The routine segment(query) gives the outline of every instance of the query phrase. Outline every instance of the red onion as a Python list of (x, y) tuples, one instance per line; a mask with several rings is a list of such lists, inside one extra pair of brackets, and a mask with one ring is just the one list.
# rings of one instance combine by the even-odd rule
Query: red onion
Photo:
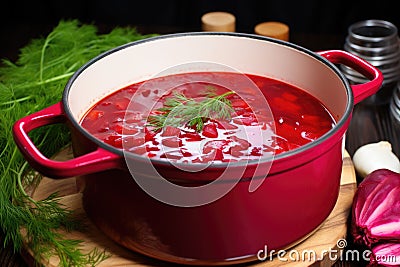
[(371, 264), (386, 266), (399, 266), (400, 254), (400, 174), (387, 169), (378, 169), (367, 175), (359, 185), (353, 201), (352, 212), (352, 220), (351, 233), (355, 243), (366, 246), (372, 251)]

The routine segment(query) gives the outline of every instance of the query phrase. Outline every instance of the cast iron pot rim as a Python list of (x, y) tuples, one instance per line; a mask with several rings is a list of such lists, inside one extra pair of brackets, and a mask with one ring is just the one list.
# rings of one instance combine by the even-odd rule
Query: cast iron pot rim
[[(231, 163), (227, 162), (212, 162), (211, 165), (208, 163), (196, 163), (197, 166), (205, 165), (215, 167), (234, 167), (245, 166), (253, 164), (260, 164), (280, 160), (301, 154), (306, 151), (320, 145), (336, 134), (343, 127), (352, 112), (352, 108), (354, 104), (354, 99), (353, 92), (348, 81), (335, 65), (322, 56), (305, 48), (295, 44), (277, 39), (248, 33), (224, 32), (187, 32), (183, 33), (177, 33), (161, 35), (148, 38), (127, 43), (104, 52), (93, 58), (79, 68), (71, 77), (66, 84), (62, 97), (62, 102), (64, 111), (69, 120), (72, 124), (74, 128), (78, 129), (83, 135), (94, 143), (99, 147), (124, 157), (128, 154), (131, 159), (144, 160), (146, 157), (142, 155), (137, 155), (133, 153), (127, 153), (122, 150), (107, 144), (96, 138), (79, 124), (79, 123), (73, 116), (68, 104), (68, 97), (70, 89), (75, 80), (84, 70), (99, 60), (106, 57), (111, 54), (129, 47), (163, 39), (172, 38), (177, 38), (195, 36), (229, 36), (234, 37), (256, 39), (280, 44), (294, 49), (309, 55), (326, 65), (338, 75), (345, 86), (347, 97), (347, 105), (343, 115), (333, 128), (316, 140), (306, 144), (298, 148), (269, 157), (265, 157), (260, 159), (239, 161)], [(153, 164), (171, 166), (170, 161), (159, 159), (150, 159)], [(174, 165), (187, 165), (187, 163), (174, 163)], [(319, 156), (318, 152), (315, 157)]]

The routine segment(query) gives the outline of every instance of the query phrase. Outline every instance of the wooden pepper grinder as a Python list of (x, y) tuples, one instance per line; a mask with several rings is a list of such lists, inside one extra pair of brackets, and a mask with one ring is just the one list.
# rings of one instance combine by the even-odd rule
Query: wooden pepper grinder
[(254, 29), (254, 31), (256, 34), (274, 38), (279, 39), (285, 41), (289, 41), (289, 29), (288, 25), (285, 24), (280, 22), (271, 21), (269, 22), (264, 22), (256, 25)]
[(229, 13), (225, 12), (212, 12), (204, 14), (201, 18), (202, 26), (202, 30), (204, 31), (225, 32), (235, 32), (235, 28), (236, 22), (235, 16)]

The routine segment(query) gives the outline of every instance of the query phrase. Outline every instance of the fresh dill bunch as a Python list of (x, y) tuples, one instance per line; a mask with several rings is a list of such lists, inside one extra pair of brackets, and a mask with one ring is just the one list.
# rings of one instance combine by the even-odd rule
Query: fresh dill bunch
[[(27, 46), (21, 48), (18, 60), (14, 62), (4, 59), (0, 66), (0, 208), (0, 227), (5, 235), (4, 246), (12, 242), (15, 252), (20, 251), (24, 241), (28, 244), (36, 260), (45, 259), (51, 255), (57, 255), (60, 260), (60, 266), (79, 266), (96, 265), (107, 257), (106, 252), (95, 250), (85, 254), (78, 249), (82, 241), (69, 239), (59, 232), (59, 228), (69, 231), (79, 228), (80, 224), (74, 219), (70, 211), (60, 204), (58, 195), (52, 195), (43, 200), (33, 200), (26, 191), (29, 185), (38, 184), (42, 176), (34, 173), (19, 151), (14, 142), (12, 132), (12, 126), (18, 119), (45, 108), (61, 100), (62, 92), (67, 81), (80, 66), (101, 53), (120, 45), (151, 36), (139, 34), (134, 28), (116, 28), (107, 34), (98, 34), (95, 25), (81, 24), (76, 20), (62, 21), (45, 37), (32, 40)], [(50, 157), (70, 143), (70, 135), (65, 125), (51, 125), (36, 129), (29, 134), (32, 140), (44, 155)]]
[(196, 127), (196, 131), (200, 132), (204, 126), (204, 122), (209, 119), (230, 119), (233, 109), (230, 100), (226, 97), (234, 93), (233, 91), (229, 91), (220, 95), (215, 94), (214, 90), (210, 90), (202, 101), (196, 101), (195, 99), (186, 97), (185, 94), (174, 92), (172, 97), (166, 98), (163, 107), (159, 108), (160, 114), (148, 116), (148, 124), (158, 130), (168, 126), (179, 127), (181, 126)]

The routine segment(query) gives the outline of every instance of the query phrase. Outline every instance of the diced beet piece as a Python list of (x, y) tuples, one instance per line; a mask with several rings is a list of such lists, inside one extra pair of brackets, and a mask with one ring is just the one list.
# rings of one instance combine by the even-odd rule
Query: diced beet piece
[(152, 158), (158, 155), (156, 154), (151, 152), (150, 151), (147, 155), (148, 158)]
[(160, 148), (157, 146), (153, 146), (147, 145), (145, 146), (147, 151), (160, 151)]
[(231, 136), (230, 139), (236, 143), (237, 143), (237, 145), (242, 149), (240, 150), (245, 150), (249, 148), (251, 145), (252, 144), (248, 141), (244, 139), (240, 138), (239, 138), (236, 136)]
[(163, 133), (162, 131), (161, 136), (179, 136), (179, 135), (181, 131), (180, 129), (172, 126), (167, 126), (163, 129)]
[(216, 122), (217, 124), (217, 128), (227, 130), (234, 130), (238, 128), (239, 127), (233, 124), (228, 121), (223, 120), (221, 121)]
[(162, 141), (162, 145), (169, 147), (176, 148), (181, 147), (182, 145), (182, 140), (180, 138), (176, 137), (167, 137), (169, 138), (164, 138)]
[(123, 129), (122, 133), (125, 135), (133, 135), (137, 133), (138, 133), (139, 130), (138, 129), (133, 127), (129, 127), (125, 126)]
[(231, 147), (230, 146), (229, 153), (229, 154), (235, 157), (240, 157), (244, 155), (243, 150), (240, 146), (236, 145)]
[(156, 133), (155, 132), (151, 130), (146, 127), (144, 130), (145, 134), (145, 141), (147, 142), (149, 141), (153, 141), (155, 136), (156, 136)]
[(250, 155), (255, 156), (262, 156), (263, 152), (262, 154), (262, 148), (260, 147), (253, 147), (250, 153)]
[(191, 157), (192, 155), (193, 154), (188, 151), (189, 150), (184, 149), (180, 149), (180, 151), (184, 157)]
[(253, 115), (255, 114), (247, 114), (239, 117), (233, 118), (233, 120), (236, 124), (248, 126), (255, 125), (259, 124), (258, 123), (257, 118)]
[(202, 132), (203, 135), (209, 138), (216, 138), (218, 137), (218, 133), (216, 124), (214, 123), (208, 123), (204, 125)]
[(174, 160), (178, 160), (182, 158), (182, 155), (177, 153), (174, 153), (174, 151), (169, 151), (171, 152), (166, 152), (161, 155), (160, 158), (165, 158)]
[(196, 132), (194, 132), (182, 131), (179, 137), (181, 138), (185, 138), (186, 140), (186, 141), (190, 142), (194, 142), (203, 140), (205, 138), (203, 138)]

